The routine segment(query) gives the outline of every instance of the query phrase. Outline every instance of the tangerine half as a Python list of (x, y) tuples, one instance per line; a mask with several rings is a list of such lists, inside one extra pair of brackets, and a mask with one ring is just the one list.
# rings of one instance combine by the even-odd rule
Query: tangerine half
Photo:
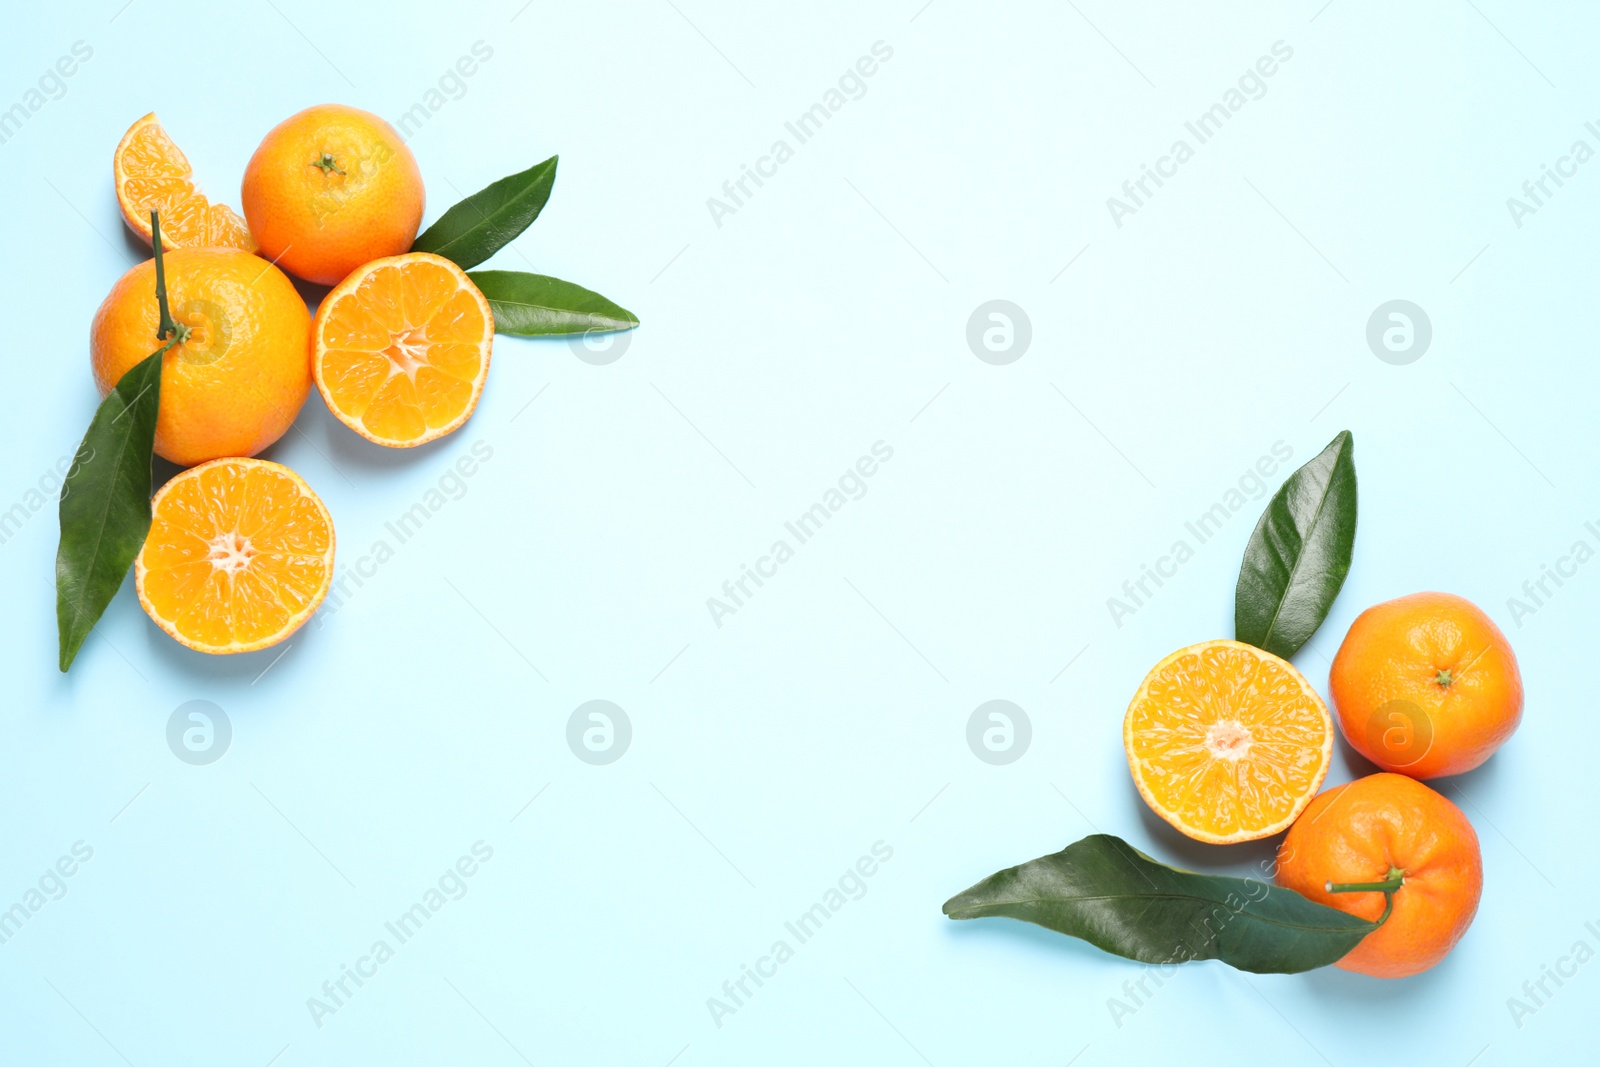
[(1310, 801), (1325, 778), (1331, 757), (1334, 727), (1326, 705), (1302, 675), (1287, 661), (1256, 647), (1234, 640), (1213, 640), (1183, 648), (1162, 659), (1146, 676), (1129, 706), (1124, 723), (1124, 744), (1133, 781), (1147, 804), (1176, 829), (1196, 840), (1220, 844), (1254, 840), (1286, 830)]

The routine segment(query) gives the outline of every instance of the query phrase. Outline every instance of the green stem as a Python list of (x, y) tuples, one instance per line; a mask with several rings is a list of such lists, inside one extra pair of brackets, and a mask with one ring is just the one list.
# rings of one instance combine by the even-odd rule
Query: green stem
[(1358, 883), (1325, 883), (1325, 891), (1332, 893), (1363, 892), (1383, 892), (1386, 897), (1386, 907), (1377, 922), (1379, 926), (1384, 924), (1392, 912), (1395, 893), (1404, 885), (1405, 873), (1402, 869), (1391, 867), (1387, 878), (1381, 881)]
[(1378, 892), (1393, 893), (1403, 885), (1403, 877), (1376, 882), (1358, 883), (1334, 883), (1330, 882), (1325, 885), (1325, 891), (1332, 893), (1361, 892)]
[(158, 340), (164, 340), (180, 333), (179, 327), (170, 316), (164, 270), (163, 252), (158, 211), (151, 209), (152, 237), (156, 276), (156, 295), (159, 309)]
[(161, 347), (151, 354), (153, 356), (164, 356), (164, 354), (176, 345), (182, 343), (186, 338), (184, 335), (176, 334), (166, 341)]

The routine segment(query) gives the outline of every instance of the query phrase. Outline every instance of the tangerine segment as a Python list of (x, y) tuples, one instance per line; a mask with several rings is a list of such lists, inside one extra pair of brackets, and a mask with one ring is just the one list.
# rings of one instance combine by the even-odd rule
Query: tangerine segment
[(311, 616), (331, 587), (336, 537), (328, 510), (303, 479), (288, 468), (270, 461), (224, 457), (184, 471), (165, 484), (153, 497), (151, 529), (135, 563), (136, 590), (144, 610), (166, 633), (190, 648), (216, 655), (246, 652), (268, 647), (287, 638)]
[(486, 380), (495, 328), (489, 303), (460, 267), (445, 258), (427, 253), (409, 253), (374, 261), (356, 270), (333, 290), (319, 308), (313, 326), (313, 372), (319, 390), (333, 415), (369, 440), (391, 447), (412, 447), (435, 439), (460, 427), (475, 409)]
[(129, 226), (149, 241), (152, 237), (150, 214), (152, 208), (160, 213), (164, 251), (182, 247), (229, 247), (253, 253), (258, 249), (244, 219), (225, 204), (213, 204), (194, 186), (192, 169), (184, 154), (166, 133), (153, 112), (137, 120), (120, 140), (114, 155), (114, 178), (120, 207)]
[(1268, 652), (1237, 641), (1213, 640), (1178, 650), (1160, 661), (1147, 675), (1130, 704), (1124, 721), (1124, 743), (1134, 782), (1150, 808), (1187, 836), (1211, 843), (1231, 843), (1258, 839), (1285, 830), (1308, 804), (1326, 777), (1332, 753), (1333, 725), (1330, 713), (1314, 689), (1291, 664)]

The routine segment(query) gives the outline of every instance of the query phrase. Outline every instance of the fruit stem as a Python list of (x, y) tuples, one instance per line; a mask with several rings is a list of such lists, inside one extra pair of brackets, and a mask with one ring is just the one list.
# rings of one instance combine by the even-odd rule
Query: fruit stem
[(1376, 925), (1382, 926), (1392, 912), (1395, 892), (1404, 885), (1405, 873), (1402, 869), (1391, 867), (1386, 878), (1382, 881), (1358, 883), (1334, 883), (1330, 881), (1325, 883), (1325, 891), (1332, 893), (1361, 892), (1383, 892), (1386, 897), (1386, 906)]
[(159, 312), (157, 339), (162, 340), (172, 337), (176, 344), (188, 338), (189, 331), (187, 327), (181, 327), (171, 318), (165, 281), (162, 243), (158, 211), (153, 209), (151, 213), (153, 254), (155, 261), (156, 283), (156, 294)]
[(331, 171), (344, 175), (346, 172), (338, 166), (334, 155), (325, 151), (319, 160), (314, 161), (312, 165), (320, 168), (326, 174)]
[(152, 356), (162, 356), (172, 348), (187, 339), (187, 327), (180, 327), (180, 333), (176, 334), (165, 342), (159, 349), (152, 353)]
[(1452, 670), (1445, 669), (1438, 672), (1434, 681), (1443, 688), (1448, 688), (1454, 680)]

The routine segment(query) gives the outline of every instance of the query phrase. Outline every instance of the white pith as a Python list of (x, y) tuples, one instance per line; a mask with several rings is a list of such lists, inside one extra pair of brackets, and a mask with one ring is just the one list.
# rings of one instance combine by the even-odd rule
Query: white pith
[(1253, 743), (1253, 739), (1249, 729), (1237, 720), (1224, 720), (1213, 724), (1207, 730), (1205, 740), (1205, 748), (1216, 759), (1236, 761), (1247, 756)]
[(418, 369), (428, 364), (427, 355), (430, 345), (424, 327), (416, 327), (391, 335), (390, 346), (384, 351), (391, 364), (389, 378), (403, 372), (414, 381)]
[(249, 539), (235, 531), (221, 534), (208, 542), (208, 558), (215, 571), (221, 571), (231, 576), (235, 575), (247, 569), (257, 554)]

